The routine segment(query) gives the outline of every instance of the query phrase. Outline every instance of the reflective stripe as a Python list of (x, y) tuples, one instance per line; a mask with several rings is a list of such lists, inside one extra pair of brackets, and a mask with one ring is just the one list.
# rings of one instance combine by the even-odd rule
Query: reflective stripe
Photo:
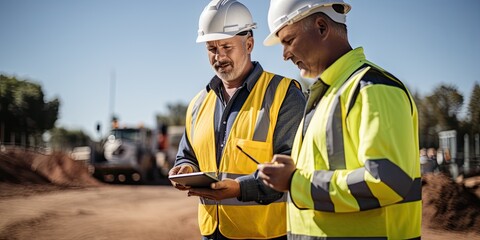
[[(374, 197), (364, 179), (365, 169), (358, 169), (353, 172), (347, 177), (347, 183), (352, 194), (356, 199), (361, 211), (380, 207), (378, 199)], [(416, 178), (411, 185), (410, 190), (404, 198), (400, 203), (412, 202), (421, 200), (421, 178)]]
[(353, 197), (355, 197), (361, 211), (380, 207), (380, 204), (378, 200), (372, 193), (366, 182), (364, 177), (365, 173), (365, 168), (361, 168), (354, 171), (348, 175), (347, 179), (347, 183)]
[(375, 178), (383, 182), (393, 190), (399, 195), (405, 198), (409, 192), (413, 181), (402, 169), (387, 159), (378, 159), (374, 160), (367, 160), (365, 163), (365, 167), (370, 174)]
[(236, 174), (221, 172), (218, 174), (218, 178), (221, 180), (226, 179), (224, 178), (235, 179), (243, 176), (250, 175), (248, 174)]
[(355, 101), (359, 94), (361, 89), (370, 85), (379, 84), (395, 87), (402, 89), (405, 93), (410, 103), (411, 113), (413, 115), (413, 105), (412, 100), (408, 91), (401, 81), (399, 81), (396, 77), (385, 71), (375, 68), (371, 68), (362, 78), (355, 88), (351, 98), (350, 103), (347, 110), (347, 117), (354, 105)]
[(330, 239), (339, 240), (349, 240), (353, 239), (353, 240), (357, 239), (362, 240), (370, 239), (374, 240), (378, 240), (389, 239), (386, 237), (318, 237), (303, 235), (297, 234), (293, 234), (290, 232), (288, 232), (287, 235), (288, 239), (291, 240), (326, 240)]
[(283, 77), (276, 74), (271, 80), (265, 92), (265, 95), (263, 100), (262, 105), (256, 124), (252, 140), (257, 141), (265, 142), (266, 141), (270, 124), (270, 108), (274, 100), (276, 90), (281, 81)]
[(204, 92), (203, 90), (193, 106), (192, 111), (192, 117), (190, 125), (191, 125), (190, 135), (190, 139), (194, 139), (194, 126), (196, 122), (196, 120), (198, 116), (198, 111), (206, 96), (207, 96), (207, 92), (205, 89)]
[(334, 212), (334, 205), (330, 197), (329, 190), (329, 186), (334, 172), (332, 171), (319, 170), (314, 172), (313, 177), (311, 184), (311, 195), (314, 202), (314, 209), (319, 211), (323, 211)]
[(412, 202), (416, 201), (420, 201), (422, 198), (421, 193), (422, 193), (421, 189), (422, 187), (421, 178), (419, 177), (420, 178), (415, 178), (414, 181), (411, 186), (409, 193), (405, 196), (403, 201), (399, 202), (401, 203)]
[(368, 66), (362, 68), (355, 72), (345, 81), (337, 92), (333, 101), (330, 113), (327, 120), (326, 131), (326, 144), (328, 156), (329, 168), (331, 170), (341, 169), (345, 169), (346, 165), (343, 134), (343, 127), (341, 101), (340, 99), (346, 87), (350, 86), (350, 82), (355, 80), (354, 76), (368, 68)]
[(328, 156), (329, 166), (330, 170), (342, 169), (346, 169), (343, 134), (342, 119), (341, 105), (339, 104), (340, 100), (341, 92), (340, 90), (334, 100), (332, 111), (328, 118), (326, 132), (326, 139)]
[[(254, 205), (265, 206), (257, 203), (258, 202), (252, 201), (246, 202), (238, 201), (238, 199), (236, 198), (230, 198), (219, 201), (208, 199), (201, 197), (200, 198), (200, 203), (204, 205), (216, 205), (237, 206), (256, 206)], [(287, 201), (286, 194), (284, 194), (281, 198), (275, 201), (274, 203), (281, 202), (285, 202)]]
[(218, 201), (209, 199), (201, 197), (200, 198), (200, 204), (207, 205), (215, 205), (218, 203), (216, 202)]

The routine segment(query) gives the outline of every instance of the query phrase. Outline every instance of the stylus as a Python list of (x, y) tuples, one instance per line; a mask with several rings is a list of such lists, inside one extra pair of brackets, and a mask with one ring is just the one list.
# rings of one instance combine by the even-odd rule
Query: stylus
[(237, 145), (237, 148), (243, 153), (250, 159), (256, 163), (256, 164), (260, 164), (259, 162), (250, 155), (244, 151), (241, 147)]

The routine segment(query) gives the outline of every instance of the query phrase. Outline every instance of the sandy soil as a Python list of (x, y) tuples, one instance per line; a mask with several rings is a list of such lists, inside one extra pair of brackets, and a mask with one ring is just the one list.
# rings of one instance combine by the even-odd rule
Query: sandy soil
[(0, 220), (0, 239), (137, 239), (200, 239), (196, 218), (197, 199), (187, 197), (185, 193), (168, 186), (107, 186), (102, 187), (46, 192), (35, 194), (29, 196), (11, 197), (0, 199), (0, 211), (2, 216)]
[[(179, 191), (168, 185), (135, 186), (131, 185), (111, 185), (100, 183), (84, 173), (85, 169), (68, 158), (61, 155), (46, 156), (29, 153), (11, 153), (7, 155), (2, 153), (0, 159), (0, 239), (151, 239), (200, 239), (196, 218), (198, 198), (194, 197), (187, 197), (185, 192)], [(423, 198), (423, 210), (422, 239), (480, 239), (480, 204), (476, 185), (467, 188), (462, 184), (455, 183), (445, 176), (431, 175), (424, 178), (422, 190)], [(464, 182), (478, 182), (478, 178)]]

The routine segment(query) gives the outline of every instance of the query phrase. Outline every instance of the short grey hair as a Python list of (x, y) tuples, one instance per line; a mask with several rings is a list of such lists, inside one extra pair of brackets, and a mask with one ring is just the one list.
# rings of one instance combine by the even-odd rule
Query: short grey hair
[(316, 12), (318, 13), (314, 13), (302, 20), (302, 26), (304, 30), (305, 31), (310, 29), (313, 25), (315, 21), (318, 17), (322, 17), (328, 21), (329, 25), (333, 27), (333, 32), (340, 37), (346, 40), (347, 38), (347, 26), (344, 24), (333, 21), (329, 16), (322, 12)]

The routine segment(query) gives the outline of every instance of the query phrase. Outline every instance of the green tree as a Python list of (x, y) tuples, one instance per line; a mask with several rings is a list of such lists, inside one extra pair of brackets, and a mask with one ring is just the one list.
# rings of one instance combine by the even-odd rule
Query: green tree
[(434, 127), (437, 123), (437, 119), (435, 118), (433, 113), (429, 107), (428, 102), (417, 92), (412, 94), (417, 107), (418, 112), (419, 126), (418, 124), (419, 130), (419, 141), (420, 147), (437, 147), (437, 134)]
[(186, 104), (179, 102), (175, 103), (171, 103), (167, 104), (167, 114), (157, 114), (156, 118), (157, 120), (157, 124), (158, 126), (167, 125), (177, 125), (181, 126), (185, 125), (185, 117), (188, 106)]
[(57, 98), (45, 103), (43, 90), (39, 84), (23, 80), (18, 80), (17, 78), (4, 75), (0, 75), (0, 128), (1, 132), (0, 139), (1, 142), (9, 142), (13, 140), (16, 144), (28, 144), (27, 139), (32, 139), (39, 140), (42, 133), (47, 130), (53, 128), (58, 117), (58, 113), (60, 102)]
[(480, 133), (480, 85), (477, 83), (475, 83), (474, 87), (471, 94), (470, 101), (468, 107), (469, 123), (471, 131), (470, 133), (473, 134)]
[(431, 114), (431, 118), (429, 118), (430, 123), (436, 132), (453, 129), (459, 129), (459, 122), (458, 115), (463, 105), (464, 99), (463, 95), (458, 91), (456, 86), (452, 85), (441, 85), (434, 90), (433, 94), (425, 98), (426, 103), (425, 104), (426, 109), (423, 109)]
[(51, 137), (50, 142), (52, 149), (56, 151), (67, 151), (71, 150), (75, 147), (80, 146), (87, 146), (91, 144), (91, 138), (81, 130), (68, 130), (64, 128), (53, 128), (50, 132)]

